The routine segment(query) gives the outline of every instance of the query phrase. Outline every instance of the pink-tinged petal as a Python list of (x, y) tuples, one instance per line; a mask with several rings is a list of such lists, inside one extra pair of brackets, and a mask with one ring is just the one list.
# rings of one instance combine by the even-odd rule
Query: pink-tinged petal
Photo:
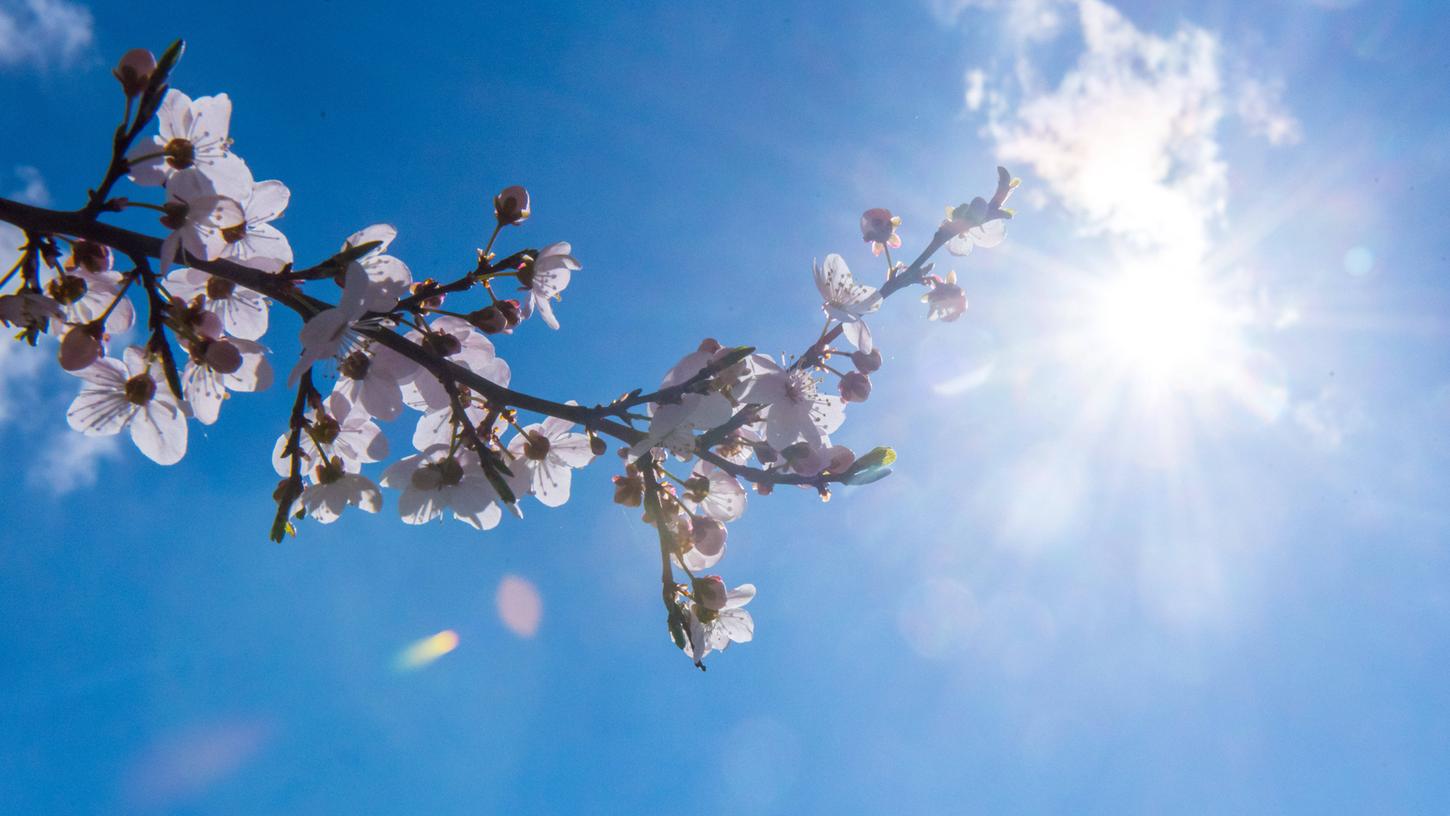
[(392, 241), (396, 238), (397, 232), (396, 228), (388, 224), (373, 224), (354, 233), (346, 239), (343, 245), (343, 249), (359, 246), (376, 241), (381, 243), (373, 252), (380, 253), (386, 252)]
[(293, 260), (293, 251), (286, 236), (268, 223), (248, 227), (246, 237), (241, 241), (227, 247), (223, 252), (223, 256), (249, 267), (268, 272), (277, 272)]
[(412, 525), (424, 524), (441, 515), (443, 508), (439, 502), (436, 491), (427, 491), (408, 488), (404, 490), (398, 501), (400, 517), (404, 523)]
[(123, 387), (126, 380), (129, 376), (127, 367), (120, 359), (102, 357), (85, 368), (70, 372), (87, 382), (119, 392)]
[(571, 479), (571, 470), (566, 466), (552, 465), (547, 460), (534, 464), (530, 490), (540, 502), (549, 507), (559, 507), (566, 503), (570, 497)]
[(198, 365), (195, 359), (187, 364), (182, 376), (183, 393), (197, 420), (206, 425), (214, 424), (218, 418), (220, 406), (226, 395), (223, 376), (204, 366)]
[[(728, 642), (748, 642), (753, 639), (754, 624), (751, 615), (743, 609), (728, 608), (719, 614), (714, 623), (711, 633), (712, 640), (711, 644), (713, 648), (724, 648)], [(718, 642), (719, 638), (724, 638), (727, 642)]]
[(727, 594), (726, 608), (736, 608), (745, 606), (754, 598), (757, 593), (756, 587), (752, 584), (744, 584), (731, 589)]
[(248, 223), (255, 226), (274, 220), (284, 212), (290, 200), (290, 190), (280, 180), (267, 180), (255, 184), (245, 208)]
[(391, 421), (401, 414), (403, 406), (402, 394), (397, 381), (374, 375), (366, 378), (362, 381), (360, 391), (360, 403), (369, 414), (384, 421)]
[(958, 235), (947, 242), (946, 249), (952, 254), (958, 256), (965, 256), (971, 253), (974, 246), (973, 242), (965, 235)]
[(845, 420), (845, 403), (840, 397), (823, 395), (817, 397), (815, 417), (815, 423), (822, 433), (827, 434), (834, 433)]
[(539, 297), (536, 295), (530, 297), (530, 302), (537, 301), (536, 306), (538, 312), (541, 318), (548, 327), (555, 330), (559, 329), (560, 325), (553, 312), (552, 305), (547, 297)]
[(368, 292), (365, 308), (369, 311), (382, 312), (390, 311), (398, 301), (407, 295), (413, 281), (410, 269), (398, 258), (388, 255), (369, 256), (360, 262), (372, 284)]
[(874, 347), (872, 336), (864, 320), (858, 319), (842, 323), (842, 333), (846, 340), (863, 353), (870, 354)]
[(71, 428), (88, 436), (107, 436), (116, 434), (125, 427), (137, 407), (125, 399), (122, 393), (107, 387), (89, 384), (84, 386), (67, 410), (67, 422)]
[(243, 160), (234, 154), (228, 153), (223, 155), (211, 157), (205, 160), (199, 158), (195, 169), (204, 175), (215, 193), (238, 202), (245, 200), (254, 187), (253, 175)]
[(254, 342), (235, 338), (231, 342), (242, 355), (242, 364), (235, 372), (225, 375), (223, 382), (231, 389), (248, 392), (261, 391), (270, 387), (273, 381), (273, 370), (266, 356), (264, 347)]
[(170, 173), (170, 168), (161, 152), (165, 141), (158, 138), (154, 140), (142, 140), (135, 143), (127, 154), (129, 166), (128, 175), (133, 182), (142, 186), (161, 186), (165, 184)]
[(178, 261), (177, 255), (181, 247), (181, 231), (177, 230), (169, 233), (162, 243), (159, 260), (160, 264), (160, 274), (165, 275), (174, 263)]
[(158, 130), (163, 144), (175, 138), (191, 138), (193, 127), (192, 100), (185, 93), (170, 87), (157, 111)]
[(187, 427), (185, 418), (179, 406), (168, 398), (161, 398), (158, 390), (158, 397), (136, 412), (129, 426), (133, 442), (144, 455), (161, 465), (169, 465), (177, 462), (185, 455), (187, 444)]
[(594, 458), (588, 437), (584, 434), (578, 433), (571, 433), (552, 438), (548, 458), (570, 468), (580, 468), (589, 464)]
[(232, 105), (227, 94), (222, 93), (212, 96), (199, 97), (190, 105), (192, 116), (190, 134), (196, 142), (216, 140), (223, 140), (228, 136)]

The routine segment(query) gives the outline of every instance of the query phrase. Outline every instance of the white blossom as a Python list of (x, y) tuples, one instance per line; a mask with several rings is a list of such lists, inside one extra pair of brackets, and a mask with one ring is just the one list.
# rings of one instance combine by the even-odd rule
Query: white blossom
[[(449, 316), (436, 318), (429, 326), (431, 336), (427, 337), (417, 330), (409, 332), (407, 337), (444, 358), (463, 367), (500, 386), (507, 386), (511, 376), (508, 364), (497, 356), (492, 342), (465, 320)], [(420, 368), (412, 381), (403, 387), (404, 403), (416, 410), (430, 412), (452, 405), (446, 390), (440, 381), (430, 373)]]
[(526, 426), (510, 440), (507, 450), (513, 457), (510, 467), (517, 482), (514, 486), (516, 493), (530, 492), (543, 504), (550, 507), (559, 507), (570, 497), (571, 469), (584, 467), (594, 458), (587, 435), (571, 431), (575, 423), (551, 416), (541, 423)]
[(557, 242), (542, 249), (533, 263), (532, 278), (524, 289), (529, 293), (521, 304), (520, 317), (525, 320), (537, 310), (546, 325), (557, 331), (559, 324), (552, 310), (551, 299), (557, 299), (569, 283), (572, 271), (580, 270), (581, 264), (570, 254), (572, 246), (566, 242)]
[[(316, 469), (323, 467), (334, 458), (341, 462), (347, 472), (359, 472), (362, 464), (381, 461), (388, 453), (387, 437), (365, 412), (357, 410), (342, 395), (334, 393), (324, 402), (322, 414), (309, 410), (306, 415), (311, 423), (311, 428), (304, 428), (299, 437), (299, 447), (303, 460), (303, 471), (317, 481)], [(287, 476), (290, 472), (290, 461), (283, 453), (290, 434), (283, 434), (278, 439), (273, 450), (273, 465), (278, 475)]]
[(202, 271), (188, 267), (181, 267), (171, 271), (166, 278), (166, 287), (173, 296), (189, 303), (194, 303), (198, 297), (204, 298), (203, 309), (218, 316), (224, 332), (234, 337), (246, 340), (259, 340), (267, 331), (269, 300), (264, 295)]
[(476, 455), (471, 450), (463, 449), (450, 453), (448, 446), (438, 445), (424, 452), (405, 457), (386, 468), (381, 481), (383, 486), (402, 491), (398, 503), (401, 519), (408, 524), (422, 524), (441, 516), (445, 510), (451, 510), (454, 517), (480, 530), (491, 529), (499, 523), (502, 513), (496, 501), (498, 496), (484, 475)]
[(409, 294), (413, 279), (410, 270), (404, 262), (385, 252), (397, 235), (397, 229), (387, 224), (375, 224), (358, 231), (349, 237), (343, 244), (342, 250), (378, 241), (379, 245), (357, 260), (367, 274), (372, 284), (365, 305), (368, 311), (385, 312), (392, 310), (400, 300)]
[(75, 373), (86, 382), (67, 412), (67, 421), (73, 429), (89, 436), (111, 436), (127, 428), (138, 450), (158, 464), (169, 465), (178, 461), (186, 454), (187, 430), (185, 410), (164, 380), (158, 363), (153, 362), (140, 346), (132, 346), (125, 351), (122, 359), (102, 358)]
[(265, 390), (272, 384), (273, 374), (270, 364), (266, 358), (266, 348), (246, 339), (207, 339), (192, 347), (190, 357), (181, 377), (183, 393), (197, 420), (204, 424), (213, 424), (217, 419), (222, 401), (226, 399), (228, 390), (247, 392)]
[(862, 351), (869, 354), (873, 348), (871, 335), (862, 317), (879, 309), (882, 299), (876, 287), (857, 283), (843, 258), (837, 254), (829, 254), (822, 264), (813, 264), (813, 276), (816, 287), (824, 299), (823, 310), (828, 317), (841, 322), (843, 334), (847, 340)]
[(174, 175), (194, 168), (212, 179), (217, 189), (233, 191), (233, 198), (246, 192), (242, 174), (246, 172), (245, 163), (230, 151), (229, 124), (232, 104), (226, 93), (193, 99), (175, 88), (168, 90), (157, 112), (158, 134), (149, 141), (138, 141), (127, 154), (130, 176), (135, 183), (148, 186), (168, 185)]
[(765, 356), (757, 354), (750, 359), (757, 372), (743, 398), (746, 402), (759, 403), (765, 406), (763, 416), (766, 441), (778, 451), (796, 442), (805, 442), (815, 449), (828, 444), (827, 435), (835, 431), (845, 419), (844, 402), (840, 397), (819, 392), (817, 379), (807, 370), (800, 368), (784, 368)]
[(195, 168), (175, 172), (166, 184), (167, 198), (162, 224), (171, 230), (161, 246), (161, 273), (165, 274), (176, 260), (178, 249), (183, 249), (192, 256), (206, 260), (215, 260), (228, 245), (222, 230), (234, 229), (245, 221), (241, 205), (235, 198), (219, 193), (212, 181)]
[(371, 283), (362, 267), (356, 263), (350, 263), (345, 271), (344, 286), (337, 306), (321, 311), (305, 322), (300, 334), (302, 349), (299, 360), (289, 375), (288, 386), (295, 385), (301, 374), (316, 362), (337, 357), (351, 337), (356, 324), (366, 313), (366, 301)]

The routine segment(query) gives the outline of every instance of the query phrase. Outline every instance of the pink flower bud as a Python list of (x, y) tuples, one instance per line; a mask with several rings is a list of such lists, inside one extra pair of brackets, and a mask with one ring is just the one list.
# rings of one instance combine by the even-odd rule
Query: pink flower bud
[(953, 283), (943, 281), (935, 284), (931, 290), (922, 298), (929, 306), (928, 320), (956, 321), (967, 309), (967, 302), (964, 292), (960, 287)]
[(514, 299), (500, 300), (495, 305), (505, 317), (507, 322), (507, 327), (511, 329), (517, 326), (521, 320), (521, 307), (519, 301)]
[(718, 352), (724, 347), (715, 338), (705, 338), (698, 346), (697, 351), (713, 355)]
[(522, 224), (530, 215), (530, 198), (526, 189), (518, 184), (506, 188), (495, 196), (494, 203), (496, 219), (501, 226)]
[(853, 363), (857, 370), (864, 374), (868, 374), (873, 373), (881, 368), (882, 362), (882, 356), (878, 349), (873, 348), (869, 354), (858, 351), (854, 352), (850, 355)]
[(103, 350), (99, 339), (88, 326), (76, 326), (69, 330), (62, 339), (58, 354), (60, 365), (65, 371), (77, 371), (88, 367), (102, 356)]
[(871, 391), (871, 383), (867, 375), (858, 371), (850, 371), (841, 377), (839, 384), (839, 391), (843, 399), (848, 402), (864, 402), (869, 398)]
[(154, 55), (146, 49), (138, 48), (125, 52), (112, 72), (120, 83), (127, 98), (134, 97), (144, 91), (157, 65)]
[(468, 322), (486, 334), (495, 334), (505, 331), (509, 326), (509, 321), (504, 312), (495, 305), (491, 305), (482, 309), (473, 312), (468, 315)]
[(223, 374), (235, 373), (241, 366), (243, 361), (241, 353), (232, 343), (223, 339), (208, 343), (204, 355), (206, 365), (214, 371)]
[(891, 241), (895, 229), (899, 222), (890, 211), (884, 208), (872, 208), (864, 212), (860, 220), (860, 227), (864, 241), (885, 244)]
[(692, 579), (692, 589), (695, 600), (698, 604), (708, 609), (718, 611), (724, 609), (728, 599), (727, 591), (722, 577), (714, 575), (708, 575)]

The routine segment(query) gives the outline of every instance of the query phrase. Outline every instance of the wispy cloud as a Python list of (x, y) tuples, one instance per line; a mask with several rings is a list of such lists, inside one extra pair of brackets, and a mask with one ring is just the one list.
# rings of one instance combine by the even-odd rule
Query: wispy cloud
[(27, 483), (32, 487), (57, 496), (95, 485), (98, 479), (100, 465), (103, 460), (120, 458), (121, 452), (121, 435), (98, 437), (86, 436), (63, 428), (57, 428), (49, 444), (42, 446), (42, 453), (31, 465), (26, 475)]
[(0, 0), (0, 69), (67, 67), (76, 63), (89, 52), (94, 40), (93, 16), (87, 7), (65, 0)]

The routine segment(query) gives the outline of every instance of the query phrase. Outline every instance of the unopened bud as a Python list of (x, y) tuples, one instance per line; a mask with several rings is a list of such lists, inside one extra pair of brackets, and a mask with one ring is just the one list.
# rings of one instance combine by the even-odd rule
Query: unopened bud
[(851, 371), (842, 376), (839, 382), (839, 391), (843, 399), (848, 402), (863, 402), (867, 400), (871, 392), (871, 383), (867, 375), (858, 371)]
[(608, 446), (603, 438), (596, 436), (591, 433), (589, 439), (591, 453), (596, 456), (601, 456), (607, 452)]
[(101, 357), (103, 353), (102, 345), (95, 331), (88, 325), (74, 326), (66, 333), (61, 342), (58, 354), (60, 365), (65, 371), (77, 371), (88, 367)]
[(495, 215), (498, 223), (502, 226), (520, 224), (530, 216), (530, 198), (526, 189), (518, 184), (506, 188), (496, 195), (494, 199)]
[(120, 83), (127, 98), (135, 97), (144, 91), (157, 65), (155, 57), (149, 50), (138, 48), (126, 52), (113, 70), (114, 75)]
[(234, 373), (241, 367), (243, 360), (242, 355), (235, 345), (226, 340), (222, 339), (208, 343), (205, 350), (204, 357), (207, 366), (217, 373), (226, 374)]
[(496, 334), (504, 331), (510, 326), (507, 317), (495, 304), (470, 313), (467, 317), (468, 322), (486, 334)]
[(709, 354), (714, 354), (720, 351), (724, 347), (715, 338), (705, 338), (699, 345), (697, 350)]
[(853, 352), (850, 356), (853, 363), (857, 370), (865, 374), (873, 373), (881, 368), (882, 362), (882, 357), (879, 350), (873, 348), (869, 354), (859, 351)]
[(521, 322), (521, 307), (519, 301), (514, 299), (508, 299), (499, 301), (493, 305), (506, 317), (507, 325), (510, 329), (515, 327)]
[(723, 580), (720, 576), (708, 575), (692, 579), (692, 590), (696, 603), (709, 609), (717, 611), (724, 609), (727, 601), (727, 591)]

